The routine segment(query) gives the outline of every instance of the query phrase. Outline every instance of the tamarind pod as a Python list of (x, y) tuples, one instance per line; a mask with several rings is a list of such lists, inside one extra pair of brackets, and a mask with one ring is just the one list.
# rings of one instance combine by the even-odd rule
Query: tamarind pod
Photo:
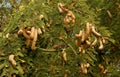
[(87, 68), (91, 66), (89, 65), (91, 64), (87, 63), (83, 66)]
[(95, 28), (96, 27), (92, 26), (92, 32), (95, 36), (100, 37), (102, 35), (100, 33), (96, 32)]
[(26, 46), (29, 46), (30, 45), (30, 41), (32, 40), (28, 39), (27, 39), (25, 43)]
[(40, 20), (42, 20), (44, 17), (45, 16), (41, 14), (40, 16)]
[(36, 50), (36, 46), (34, 45), (36, 45), (36, 41), (32, 41), (31, 50)]
[(75, 45), (79, 47), (81, 45), (81, 41), (79, 40), (75, 40)]
[(30, 38), (33, 39), (34, 37), (35, 27), (32, 27), (31, 30)]
[(90, 23), (87, 22), (86, 25), (86, 32), (87, 36), (89, 36), (91, 32), (91, 27), (92, 27)]
[(83, 49), (82, 52), (84, 55), (86, 51)]
[(21, 27), (20, 27), (18, 32), (18, 36), (19, 35), (23, 34), (23, 29), (25, 28)]
[(23, 35), (26, 39), (30, 39), (30, 37), (25, 31), (24, 29), (23, 34)]
[(111, 19), (112, 17), (112, 15), (108, 9), (107, 11), (108, 15)]
[(104, 75), (108, 70), (106, 68), (103, 72)]
[(85, 41), (88, 46), (92, 45), (90, 44), (92, 43), (88, 40)]
[(84, 67), (82, 70), (83, 75), (84, 74), (87, 74), (87, 68)]
[(80, 30), (79, 34), (75, 34), (75, 36), (78, 40), (82, 35), (82, 32), (84, 31)]
[(94, 38), (96, 39), (92, 42), (91, 46), (95, 46), (97, 42), (97, 38)]
[(10, 55), (9, 56), (9, 60), (13, 66), (16, 66), (17, 64), (15, 60), (14, 59), (14, 55), (12, 54)]
[(26, 31), (30, 31), (31, 29), (31, 27), (26, 27), (25, 29)]
[(78, 39), (80, 38), (79, 34), (75, 34), (75, 38)]
[(40, 28), (38, 28), (37, 31), (38, 35), (42, 34), (42, 32)]
[(67, 60), (66, 53), (63, 49), (62, 54), (63, 58), (66, 63)]
[(64, 13), (64, 12), (63, 8), (60, 7), (63, 7), (62, 3), (58, 3), (58, 10), (60, 13)]
[(100, 38), (99, 43), (100, 43), (99, 50), (102, 50), (104, 46), (103, 47), (103, 43), (101, 39)]
[(105, 69), (104, 66), (103, 66), (100, 64), (98, 65), (101, 70), (100, 74), (101, 73), (102, 74), (103, 73)]
[(35, 29), (34, 33), (34, 37), (32, 43), (31, 49), (34, 50), (36, 49), (36, 45), (35, 47), (36, 44), (37, 38), (38, 33), (37, 35), (37, 29)]
[(85, 40), (85, 33), (83, 31), (82, 34), (81, 42), (84, 42)]
[(41, 29), (44, 33), (45, 31), (45, 27), (43, 26), (42, 25)]
[(31, 33), (31, 31), (26, 31), (26, 32), (29, 36)]
[(105, 38), (100, 39), (102, 40), (103, 44), (106, 42)]

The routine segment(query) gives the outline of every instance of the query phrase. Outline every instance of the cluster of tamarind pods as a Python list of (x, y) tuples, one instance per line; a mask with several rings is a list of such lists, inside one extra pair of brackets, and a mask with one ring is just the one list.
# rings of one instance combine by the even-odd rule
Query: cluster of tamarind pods
[(70, 26), (74, 26), (75, 20), (75, 16), (72, 11), (68, 10), (70, 9), (65, 8), (64, 4), (60, 3), (58, 3), (58, 9), (60, 13), (67, 13), (64, 19), (65, 20), (63, 20), (65, 25), (70, 24), (72, 25)]
[[(36, 45), (37, 39), (39, 34), (40, 35), (45, 32), (45, 27), (43, 25), (41, 28), (29, 27), (20, 27), (18, 33), (18, 35), (23, 35), (26, 39), (25, 45), (28, 46), (31, 44), (31, 50), (36, 50)], [(32, 40), (32, 45), (31, 43)]]
[(83, 74), (87, 74), (88, 71), (87, 70), (90, 66), (90, 64), (88, 63), (83, 63), (85, 64), (82, 63), (79, 68), (79, 71), (80, 69)]
[[(79, 52), (84, 53), (85, 53), (85, 51), (84, 46), (87, 45), (88, 45), (88, 46), (93, 48), (97, 43), (98, 41), (99, 43), (99, 48), (97, 49), (102, 50), (104, 47), (103, 43), (104, 45), (105, 42), (105, 38), (101, 36), (101, 34), (97, 32), (95, 28), (91, 23), (87, 22), (86, 25), (86, 31), (82, 30), (80, 30), (79, 34), (75, 34), (76, 41), (75, 42), (76, 46), (79, 47)], [(94, 41), (90, 42), (90, 37), (89, 37), (91, 34), (95, 36), (95, 37)]]

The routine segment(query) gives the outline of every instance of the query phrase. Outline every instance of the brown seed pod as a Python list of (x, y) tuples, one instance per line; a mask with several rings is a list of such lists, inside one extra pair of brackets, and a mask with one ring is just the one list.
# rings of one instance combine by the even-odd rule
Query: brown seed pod
[(62, 52), (63, 61), (64, 59), (65, 63), (67, 60), (66, 53), (64, 49)]
[(82, 35), (81, 42), (84, 42), (85, 40), (85, 36), (86, 36), (84, 32), (82, 32)]
[(95, 46), (97, 42), (97, 38), (94, 38), (96, 39), (92, 42), (91, 46)]
[(40, 28), (37, 29), (38, 35), (42, 34), (42, 32)]
[(103, 73), (105, 69), (104, 66), (103, 66), (100, 64), (98, 65), (101, 70), (100, 74), (101, 73), (102, 74)]
[(46, 31), (44, 26), (41, 27), (42, 32), (45, 32)]
[(61, 3), (58, 3), (58, 10), (60, 13), (64, 13), (64, 11), (63, 6), (65, 6)]
[(92, 45), (90, 44), (92, 43), (88, 40), (85, 41), (88, 46)]
[(23, 29), (25, 28), (21, 27), (20, 27), (18, 32), (18, 36), (19, 35), (23, 34)]
[(87, 63), (84, 65), (86, 68), (90, 67), (90, 65), (91, 64)]
[(105, 38), (101, 38), (101, 39), (104, 45), (105, 41), (106, 42)]
[(110, 11), (108, 9), (107, 11), (108, 15), (111, 19), (112, 17), (112, 15)]
[(75, 45), (79, 47), (81, 45), (81, 41), (79, 40), (75, 40)]
[(100, 43), (99, 50), (102, 50), (104, 48), (102, 40), (100, 38), (99, 43)]
[(86, 51), (85, 50), (84, 48), (82, 51), (82, 52), (84, 55)]
[(92, 27), (91, 29), (92, 25), (91, 24), (87, 22), (86, 25), (86, 34), (89, 36), (91, 32), (91, 31)]
[(29, 46), (30, 45), (30, 41), (32, 40), (28, 39), (27, 39), (25, 43), (26, 46)]
[(94, 26), (92, 26), (92, 32), (96, 37), (100, 37), (102, 35), (96, 31)]
[(83, 74), (87, 74), (87, 68), (83, 68), (82, 71)]
[(35, 28), (36, 27), (32, 27), (31, 30), (30, 38), (33, 39), (34, 38)]
[(34, 36), (32, 43), (31, 49), (34, 50), (36, 49), (36, 45), (37, 37), (38, 33), (37, 35), (37, 29), (35, 29)]
[(25, 31), (24, 29), (23, 31), (23, 35), (26, 39), (30, 39), (30, 37)]
[(9, 56), (9, 60), (13, 66), (16, 66), (17, 64), (15, 60), (14, 59), (14, 55), (12, 54), (10, 55)]

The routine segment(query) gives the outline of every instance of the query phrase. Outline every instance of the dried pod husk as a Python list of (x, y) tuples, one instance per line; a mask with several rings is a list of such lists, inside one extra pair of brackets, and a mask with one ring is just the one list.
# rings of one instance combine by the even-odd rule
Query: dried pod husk
[(84, 32), (82, 32), (82, 35), (81, 42), (83, 42), (87, 39), (85, 39), (86, 36)]
[(82, 36), (82, 32), (84, 31), (80, 30), (79, 34), (75, 34), (75, 38), (78, 39)]
[(30, 37), (25, 31), (24, 29), (23, 31), (23, 35), (26, 39), (30, 39)]
[(75, 39), (75, 44), (78, 48), (81, 44), (81, 41), (78, 39), (76, 41)]
[(105, 38), (101, 38), (101, 39), (104, 45), (105, 41), (106, 42)]
[(8, 39), (10, 35), (8, 32), (4, 37), (4, 38)]
[(25, 28), (21, 27), (20, 27), (18, 32), (18, 36), (19, 35), (23, 34), (23, 29)]
[(65, 16), (64, 21), (63, 21), (66, 26), (69, 22), (70, 24), (70, 20), (68, 16)]
[(79, 48), (79, 52), (82, 52), (83, 48), (81, 45)]
[(82, 52), (84, 55), (86, 51), (85, 50), (84, 48), (82, 51)]
[(44, 26), (41, 27), (42, 32), (45, 32), (46, 31)]
[(26, 39), (25, 45), (28, 46), (30, 45), (31, 40), (30, 39)]
[(36, 48), (37, 35), (39, 35), (37, 33), (37, 29), (35, 29), (34, 36), (32, 43), (31, 50), (35, 50)]
[(87, 68), (83, 68), (82, 71), (83, 74), (87, 74)]
[(14, 59), (14, 55), (12, 54), (10, 55), (9, 56), (9, 60), (13, 66), (16, 66), (17, 64), (15, 60)]
[(40, 28), (37, 29), (38, 35), (42, 34), (42, 32)]
[(97, 43), (97, 38), (94, 38), (96, 39), (92, 42), (91, 46), (95, 46)]
[(85, 41), (88, 46), (92, 45), (90, 44), (92, 43), (88, 40)]
[(68, 11), (67, 16), (73, 18), (71, 19), (75, 20), (75, 16), (72, 11)]
[(108, 15), (111, 19), (112, 17), (112, 15), (110, 11), (108, 9), (107, 11)]
[(106, 68), (103, 72), (103, 74), (106, 74), (108, 71)]
[(88, 39), (89, 36), (91, 32), (92, 27), (91, 29), (92, 25), (91, 24), (87, 22), (86, 25), (86, 34), (85, 39)]
[(104, 66), (103, 66), (100, 64), (98, 65), (101, 70), (100, 74), (101, 73), (102, 74), (103, 73), (105, 69)]
[(102, 35), (96, 31), (94, 26), (92, 26), (92, 31), (93, 35), (97, 36), (95, 37), (100, 37)]
[(62, 51), (62, 56), (64, 61), (67, 62), (67, 59), (65, 50)]
[(99, 45), (99, 50), (102, 50), (104, 48), (103, 43), (101, 39), (99, 39), (100, 47)]
[(64, 11), (63, 6), (65, 6), (61, 3), (58, 3), (58, 10), (60, 13), (64, 13)]
[(42, 20), (44, 17), (45, 16), (41, 14), (40, 16), (40, 20)]
[(32, 27), (31, 30), (30, 38), (33, 39), (34, 37), (35, 31), (35, 27)]
[(87, 63), (84, 65), (86, 68), (90, 67), (90, 65), (91, 64)]

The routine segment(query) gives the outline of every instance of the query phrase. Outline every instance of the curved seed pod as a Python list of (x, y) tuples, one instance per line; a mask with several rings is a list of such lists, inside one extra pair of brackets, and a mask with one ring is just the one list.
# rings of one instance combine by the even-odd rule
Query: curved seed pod
[(109, 71), (106, 69), (103, 71), (103, 75), (104, 74)]
[(81, 41), (79, 40), (75, 40), (75, 45), (79, 47), (81, 45)]
[(100, 39), (102, 40), (103, 44), (106, 42), (105, 38)]
[(85, 40), (85, 33), (83, 31), (82, 34), (81, 42), (84, 42)]
[(87, 22), (86, 25), (86, 33), (89, 37), (89, 35), (91, 32), (91, 27), (92, 27), (90, 23)]
[(36, 49), (36, 45), (35, 47), (36, 44), (37, 38), (38, 33), (37, 35), (37, 29), (35, 29), (34, 36), (32, 43), (31, 49), (34, 50)]
[(85, 65), (86, 68), (90, 67), (90, 65), (91, 64), (87, 63)]
[(102, 35), (96, 31), (94, 26), (92, 26), (92, 32), (95, 36), (100, 37)]
[(83, 75), (84, 74), (87, 74), (87, 68), (84, 67), (82, 70)]
[(96, 39), (92, 42), (91, 46), (95, 46), (97, 42), (97, 38), (94, 38)]
[(46, 31), (44, 26), (41, 27), (42, 32), (45, 32)]
[(103, 66), (100, 64), (98, 65), (101, 70), (100, 74), (101, 73), (103, 73), (105, 69), (104, 66)]
[(83, 32), (84, 31), (80, 30), (79, 35), (81, 37)]
[(84, 55), (86, 51), (83, 49), (82, 52)]
[(42, 32), (40, 28), (37, 29), (38, 35), (42, 34)]
[(67, 61), (66, 53), (64, 49), (62, 52), (62, 56), (65, 62)]
[(75, 38), (78, 39), (80, 38), (79, 34), (75, 34)]
[(58, 3), (58, 10), (60, 13), (64, 13), (64, 12), (63, 8), (60, 8), (64, 6), (63, 5), (62, 3)]
[(85, 41), (88, 46), (92, 45), (90, 44), (92, 43), (88, 40)]
[(32, 40), (28, 39), (27, 39), (25, 43), (26, 46), (29, 46), (30, 45), (30, 41)]
[(17, 64), (15, 60), (14, 59), (14, 55), (12, 54), (10, 55), (9, 56), (9, 60), (13, 66), (16, 66)]
[(104, 48), (102, 40), (100, 38), (99, 43), (100, 43), (99, 50), (102, 50)]
[(26, 39), (30, 39), (30, 37), (25, 31), (24, 29), (23, 31), (23, 35)]
[(33, 39), (34, 37), (35, 27), (32, 27), (31, 30), (30, 38)]
[(19, 35), (23, 34), (23, 29), (25, 28), (21, 27), (20, 27), (18, 32), (18, 36)]

